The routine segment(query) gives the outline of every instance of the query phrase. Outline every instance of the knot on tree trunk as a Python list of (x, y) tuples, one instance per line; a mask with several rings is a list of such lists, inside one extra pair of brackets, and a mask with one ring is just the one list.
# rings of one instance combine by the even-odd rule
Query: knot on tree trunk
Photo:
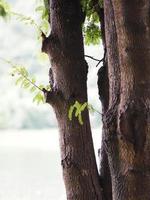
[(147, 125), (146, 127), (147, 121), (147, 110), (142, 102), (138, 101), (139, 102), (132, 100), (134, 101), (130, 101), (130, 103), (126, 105), (120, 110), (118, 122), (118, 131), (120, 139), (124, 140), (127, 142), (132, 144), (135, 152), (142, 151), (144, 150), (144, 146), (146, 138), (146, 131)]
[(43, 90), (45, 98), (45, 102), (53, 106), (58, 105), (59, 105), (59, 103), (64, 101), (64, 98), (62, 92), (56, 89), (52, 88), (50, 91), (44, 90), (46, 89)]

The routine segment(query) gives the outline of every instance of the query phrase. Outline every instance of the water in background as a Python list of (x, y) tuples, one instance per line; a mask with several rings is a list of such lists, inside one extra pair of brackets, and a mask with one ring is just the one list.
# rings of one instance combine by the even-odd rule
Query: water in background
[[(58, 133), (56, 129), (50, 129), (49, 130), (35, 131), (31, 130), (25, 131), (1, 131), (0, 134), (0, 199), (3, 200), (66, 200), (65, 195), (65, 191), (62, 176), (60, 161)], [(100, 144), (100, 137), (99, 130), (95, 130), (93, 135), (94, 141), (96, 154)]]

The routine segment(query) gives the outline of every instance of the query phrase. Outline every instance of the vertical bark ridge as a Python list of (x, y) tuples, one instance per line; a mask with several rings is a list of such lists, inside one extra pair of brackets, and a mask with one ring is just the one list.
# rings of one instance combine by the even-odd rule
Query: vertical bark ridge
[[(109, 104), (109, 86), (108, 73), (108, 69), (107, 54), (106, 49), (105, 30), (104, 10), (104, 8), (102, 7), (100, 7), (99, 2), (98, 0), (93, 0), (93, 4), (94, 8), (97, 13), (99, 17), (101, 33), (104, 51), (103, 65), (98, 71), (98, 83), (97, 81), (99, 93), (99, 98), (101, 102), (102, 106), (102, 111), (103, 115), (104, 115), (108, 108)], [(101, 184), (102, 188), (104, 197), (105, 200), (112, 200), (112, 188), (110, 170), (108, 160), (108, 156), (106, 152), (105, 145), (105, 140), (104, 142), (105, 135), (105, 131), (103, 126), (102, 135), (102, 143), (98, 153), (99, 153), (100, 165), (100, 171), (99, 169)]]
[(104, 3), (105, 25), (106, 48), (107, 50), (108, 69), (109, 85), (109, 102), (108, 109), (104, 115), (103, 120), (104, 127), (105, 133), (104, 139), (105, 147), (107, 153), (111, 176), (112, 185), (112, 189), (113, 199), (115, 199), (114, 196), (115, 185), (119, 186), (120, 188), (120, 184), (118, 184), (119, 170), (120, 167), (118, 155), (119, 153), (118, 149), (117, 130), (116, 132), (117, 126), (117, 118), (118, 106), (120, 99), (120, 76), (119, 61), (118, 50), (117, 39), (116, 26), (114, 18), (114, 13), (112, 4), (111, 0), (105, 0)]

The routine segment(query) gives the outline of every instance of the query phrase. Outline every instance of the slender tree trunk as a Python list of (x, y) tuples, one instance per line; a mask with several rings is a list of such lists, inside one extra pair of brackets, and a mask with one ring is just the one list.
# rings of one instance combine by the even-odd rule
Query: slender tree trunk
[(150, 51), (149, 53), (150, 45), (150, 22), (149, 18), (150, 10), (150, 2), (146, 0), (137, 1), (137, 0), (130, 1), (122, 0), (119, 1), (115, 0), (104, 0), (105, 16), (105, 25), (106, 41), (108, 57), (109, 94), (109, 109), (105, 115), (104, 120), (104, 124), (106, 132), (105, 136), (105, 140), (111, 174), (112, 182), (113, 200), (146, 200), (150, 199), (150, 135), (150, 66)]
[[(103, 46), (104, 51), (103, 64), (98, 71), (98, 84), (99, 98), (101, 102), (102, 108), (102, 116), (104, 116), (108, 109), (109, 103), (109, 87), (108, 70), (108, 66), (107, 51), (106, 47), (105, 28), (104, 11), (104, 7), (100, 7), (99, 2), (98, 0), (93, 0), (94, 6), (97, 13), (99, 17), (101, 33), (102, 40)], [(100, 168), (100, 177), (101, 183), (103, 190), (103, 195), (105, 200), (112, 200), (112, 187), (111, 178), (110, 169), (108, 161), (108, 157), (105, 146), (105, 129), (103, 126), (102, 131), (102, 137), (101, 146), (99, 150)]]
[(69, 121), (68, 116), (69, 107), (74, 104), (76, 100), (82, 103), (87, 102), (87, 85), (86, 87), (88, 67), (84, 59), (84, 54), (82, 32), (82, 12), (79, 0), (65, 0), (61, 1), (57, 0), (50, 0), (50, 9), (51, 33), (49, 37), (44, 39), (42, 49), (44, 51), (50, 56), (51, 66), (50, 72), (52, 88), (51, 92), (45, 92), (47, 100), (53, 107), (57, 117), (60, 134), (61, 161), (63, 172), (63, 174), (66, 190), (68, 200), (101, 200), (102, 198), (100, 182), (96, 164), (89, 120), (89, 115), (87, 109), (83, 113), (83, 118), (84, 124), (80, 125), (77, 119), (74, 118), (73, 121)]
[[(105, 127), (103, 127), (102, 130), (102, 136), (101, 147), (99, 152), (100, 166), (100, 178), (103, 190), (103, 193), (105, 200), (112, 200), (112, 185), (111, 180), (110, 169), (108, 161), (108, 157), (105, 146)], [(108, 66), (107, 57), (104, 57), (103, 65), (98, 71), (98, 83), (99, 95), (102, 105), (102, 115), (104, 116), (107, 111), (109, 103), (109, 91), (108, 72)]]

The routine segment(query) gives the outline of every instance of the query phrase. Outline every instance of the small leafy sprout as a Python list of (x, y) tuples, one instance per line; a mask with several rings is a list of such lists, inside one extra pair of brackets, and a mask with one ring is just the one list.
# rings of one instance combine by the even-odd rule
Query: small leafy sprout
[(82, 113), (85, 109), (87, 105), (87, 103), (86, 102), (82, 104), (77, 101), (76, 101), (74, 105), (70, 106), (69, 112), (68, 115), (70, 121), (71, 121), (73, 116), (73, 112), (75, 111), (75, 117), (77, 117), (80, 124), (81, 125), (83, 125)]
[(82, 103), (84, 104), (77, 102), (79, 101), (75, 101), (75, 102), (74, 104), (70, 106), (69, 110), (68, 115), (69, 120), (72, 121), (74, 111), (75, 113), (75, 117), (78, 118), (79, 124), (82, 125), (83, 125), (82, 112), (86, 109), (87, 109), (93, 113), (96, 112), (100, 114), (100, 115), (102, 114), (98, 111), (94, 109), (92, 105), (87, 103), (88, 102)]
[(34, 94), (33, 101), (34, 102), (38, 103), (37, 104), (41, 103), (45, 103), (44, 92), (42, 91), (50, 91), (51, 89), (50, 85), (45, 86), (41, 84), (42, 85), (37, 85), (36, 83), (36, 79), (30, 76), (27, 70), (24, 66), (15, 64), (10, 61), (6, 60), (3, 59), (3, 61), (12, 66), (10, 75), (16, 78), (15, 83), (17, 84), (15, 85), (20, 85), (22, 88), (27, 89), (28, 89), (28, 91)]

